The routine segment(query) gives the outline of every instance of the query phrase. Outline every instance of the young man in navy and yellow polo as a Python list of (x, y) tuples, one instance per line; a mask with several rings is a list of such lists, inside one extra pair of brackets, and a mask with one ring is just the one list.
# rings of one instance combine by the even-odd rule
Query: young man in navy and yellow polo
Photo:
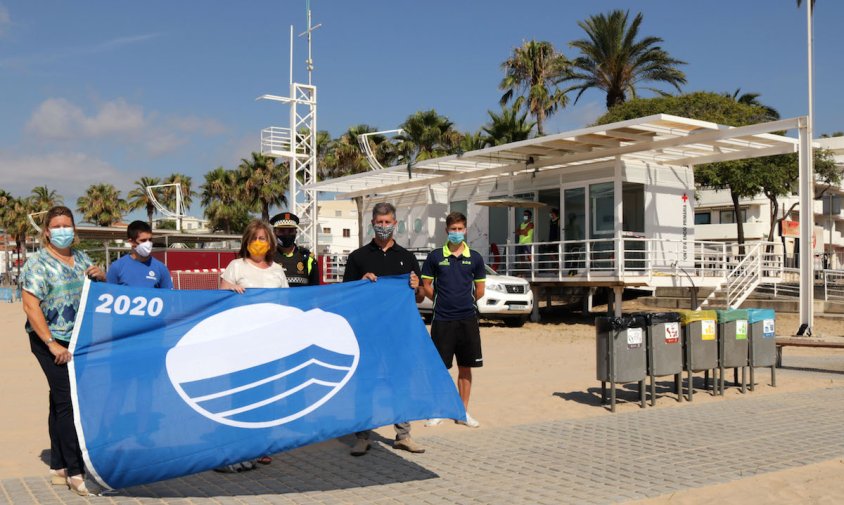
[[(433, 300), (434, 304), (431, 331), (432, 339), (442, 358), (446, 367), (450, 369), (456, 355), (458, 368), (457, 389), (467, 411), (466, 420), (457, 422), (470, 427), (479, 427), (479, 423), (467, 413), (472, 383), (472, 368), (481, 367), (483, 362), (476, 303), (484, 294), (485, 284), (485, 266), (482, 256), (476, 251), (471, 251), (465, 240), (467, 224), (466, 216), (458, 212), (451, 212), (446, 219), (447, 243), (441, 248), (431, 252), (422, 266), (422, 281), (425, 295)], [(430, 419), (425, 426), (434, 426), (441, 423), (443, 419)]]
[(300, 247), (295, 243), (299, 219), (296, 215), (289, 212), (284, 212), (274, 216), (270, 221), (278, 244), (274, 257), (274, 261), (282, 266), (290, 287), (297, 287), (319, 284), (319, 278), (318, 265), (315, 257), (308, 249)]

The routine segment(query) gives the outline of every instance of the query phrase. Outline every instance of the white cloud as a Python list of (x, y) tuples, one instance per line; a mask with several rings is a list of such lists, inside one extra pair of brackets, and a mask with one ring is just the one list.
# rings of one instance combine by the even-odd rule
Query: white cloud
[(0, 3), (0, 36), (5, 35), (6, 32), (11, 25), (11, 18), (9, 13), (5, 6)]
[(84, 138), (97, 138), (115, 135), (123, 135), (140, 132), (147, 124), (142, 108), (139, 106), (128, 104), (123, 98), (101, 104), (95, 114), (89, 116), (78, 106), (62, 98), (50, 98), (39, 105), (33, 113), (26, 126), (28, 132), (50, 139), (64, 140)]
[(107, 162), (80, 152), (58, 152), (41, 155), (18, 155), (0, 150), (0, 173), (3, 173), (1, 188), (17, 196), (27, 196), (35, 186), (46, 185), (63, 196), (68, 206), (75, 207), (76, 198), (85, 192), (88, 186), (97, 183), (109, 183), (124, 191), (132, 185), (132, 177), (119, 171)]
[(146, 113), (142, 106), (129, 103), (124, 98), (119, 98), (98, 104), (93, 112), (88, 113), (80, 106), (64, 98), (49, 98), (40, 104), (32, 114), (26, 125), (27, 132), (41, 139), (72, 141), (109, 138), (120, 144), (143, 146), (148, 154), (155, 157), (171, 152), (190, 142), (190, 137), (194, 135), (205, 136), (216, 136), (225, 132), (226, 128), (219, 120), (191, 115), (183, 116), (161, 116), (156, 113)]

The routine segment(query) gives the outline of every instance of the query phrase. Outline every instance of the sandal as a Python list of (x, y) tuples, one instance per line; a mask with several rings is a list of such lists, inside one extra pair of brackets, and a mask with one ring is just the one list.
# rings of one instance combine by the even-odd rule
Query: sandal
[(49, 472), (52, 485), (62, 486), (67, 485), (67, 478), (66, 469), (50, 469)]
[(259, 464), (268, 465), (272, 463), (272, 458), (269, 456), (265, 455), (260, 457), (256, 460)]
[(84, 477), (81, 473), (79, 475), (67, 477), (66, 483), (69, 489), (79, 496), (89, 496), (89, 492), (86, 486)]

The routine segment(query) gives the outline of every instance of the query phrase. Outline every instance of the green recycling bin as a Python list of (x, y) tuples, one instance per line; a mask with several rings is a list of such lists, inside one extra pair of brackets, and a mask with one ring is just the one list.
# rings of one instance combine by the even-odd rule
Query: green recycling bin
[(601, 384), (602, 403), (606, 403), (606, 384), (610, 383), (610, 411), (615, 412), (616, 388), (617, 383), (639, 382), (639, 387), (641, 407), (645, 408), (645, 379), (647, 375), (647, 367), (645, 333), (646, 321), (644, 317), (636, 315), (624, 315), (620, 317), (596, 317), (596, 375)]
[(748, 309), (748, 324), (750, 383), (751, 392), (755, 387), (754, 367), (769, 367), (771, 371), (771, 386), (776, 387), (776, 374), (777, 354), (775, 338), (775, 311), (771, 309)]
[[(693, 401), (693, 383), (692, 374), (701, 371), (705, 372), (704, 383), (705, 387), (709, 389), (709, 380), (710, 372), (718, 368), (717, 315), (714, 310), (678, 310), (682, 324), (684, 359), (684, 369), (687, 373), (687, 387), (689, 401)], [(712, 395), (716, 394), (713, 387)]]
[(647, 323), (646, 332), (648, 367), (648, 374), (650, 378), (650, 392), (651, 406), (655, 405), (656, 392), (655, 383), (655, 377), (674, 375), (674, 386), (678, 401), (682, 401), (682, 387), (681, 383), (683, 368), (683, 349), (680, 320), (680, 314), (676, 312), (644, 312), (635, 314), (644, 317)]
[(724, 395), (725, 379), (725, 369), (734, 368), (734, 385), (738, 385), (738, 369), (741, 368), (741, 392), (746, 393), (746, 373), (748, 361), (748, 328), (747, 311), (742, 309), (716, 310), (718, 318), (719, 368), (719, 382), (720, 394)]

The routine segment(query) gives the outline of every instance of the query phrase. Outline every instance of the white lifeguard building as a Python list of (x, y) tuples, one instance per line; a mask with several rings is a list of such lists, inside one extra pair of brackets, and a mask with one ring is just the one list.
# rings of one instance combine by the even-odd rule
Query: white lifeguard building
[[(781, 243), (751, 242), (740, 248), (737, 244), (694, 240), (694, 165), (797, 152), (809, 149), (804, 117), (741, 127), (733, 127), (668, 115), (658, 115), (560, 133), (480, 150), (313, 183), (308, 189), (335, 193), (337, 198), (355, 199), (359, 209), (362, 242), (373, 236), (367, 220), (373, 204), (386, 200), (397, 206), (397, 241), (410, 247), (430, 249), (442, 245), (446, 237), (444, 222), (447, 213), (458, 209), (469, 217), (467, 241), (501, 272), (527, 278), (535, 291), (547, 286), (612, 287), (618, 302), (625, 287), (712, 287), (726, 292), (729, 306), (738, 306), (760, 282), (778, 282), (782, 267)], [(533, 211), (535, 229), (533, 242), (527, 247), (518, 247), (516, 232), (525, 208)], [(560, 209), (560, 240), (549, 241), (549, 209)], [(771, 133), (797, 128), (799, 140)]]

